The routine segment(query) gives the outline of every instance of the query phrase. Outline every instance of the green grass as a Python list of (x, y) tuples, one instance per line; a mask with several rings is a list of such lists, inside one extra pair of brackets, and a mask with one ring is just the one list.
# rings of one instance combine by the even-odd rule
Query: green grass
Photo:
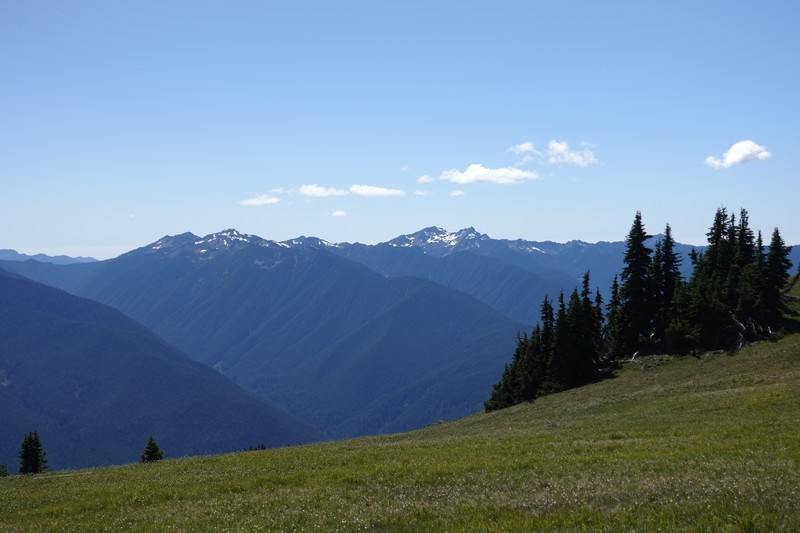
[(650, 357), (624, 366), (616, 378), (490, 414), (482, 414), (404, 434), (212, 457), (176, 459), (158, 463), (0, 479), (0, 531), (425, 531), (800, 531), (800, 335), (788, 335), (779, 341), (753, 344), (735, 355), (710, 354), (697, 358)]

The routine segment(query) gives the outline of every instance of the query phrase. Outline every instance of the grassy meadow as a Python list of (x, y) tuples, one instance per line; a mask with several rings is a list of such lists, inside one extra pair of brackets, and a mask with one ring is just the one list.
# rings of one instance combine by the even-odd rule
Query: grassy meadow
[(655, 356), (625, 364), (615, 378), (494, 413), (482, 414), (404, 434), (210, 457), (171, 459), (160, 463), (0, 478), (0, 531), (423, 531), (800, 531), (800, 334), (790, 334), (778, 341), (753, 344), (734, 355), (718, 353), (682, 358)]

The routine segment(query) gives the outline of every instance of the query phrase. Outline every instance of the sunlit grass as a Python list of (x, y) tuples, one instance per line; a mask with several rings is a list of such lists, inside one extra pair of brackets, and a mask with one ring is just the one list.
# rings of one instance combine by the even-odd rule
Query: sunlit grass
[(697, 358), (650, 357), (625, 366), (616, 378), (490, 414), (482, 414), (404, 434), (213, 457), (168, 460), (161, 463), (0, 479), (0, 531), (345, 531), (368, 530), (405, 531), (434, 530), (465, 531), (549, 530), (581, 531), (800, 531), (800, 335), (790, 335), (778, 342), (755, 343), (736, 355), (712, 354)]

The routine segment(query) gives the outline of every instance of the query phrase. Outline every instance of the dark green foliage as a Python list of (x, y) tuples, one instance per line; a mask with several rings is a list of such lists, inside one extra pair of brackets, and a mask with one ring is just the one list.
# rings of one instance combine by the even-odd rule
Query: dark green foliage
[(530, 336), (520, 335), (511, 362), (506, 366), (500, 381), (494, 385), (490, 398), (484, 402), (485, 410), (490, 411), (529, 401), (546, 394), (586, 384), (596, 377), (600, 364), (600, 349), (602, 342), (602, 300), (597, 293), (593, 303), (589, 287), (589, 276), (588, 271), (584, 277), (581, 293), (576, 289), (572, 292), (568, 304), (564, 300), (563, 293), (559, 294), (558, 308), (555, 312), (547, 297), (542, 302), (540, 321), (534, 328)]
[(47, 459), (41, 443), (39, 435), (37, 431), (27, 432), (20, 447), (19, 458), (19, 474), (34, 474), (43, 472), (47, 470)]
[(786, 247), (778, 229), (779, 228), (775, 228), (772, 235), (770, 244), (766, 257), (763, 274), (764, 281), (761, 296), (768, 313), (774, 314), (780, 310), (781, 304), (780, 297), (789, 278), (789, 271), (792, 265), (788, 258), (788, 256), (791, 251), (791, 247)]
[(632, 227), (626, 238), (626, 248), (619, 292), (621, 325), (619, 344), (616, 348), (618, 355), (628, 356), (638, 351), (651, 338), (656, 312), (652, 267), (651, 249), (646, 246), (646, 242), (651, 236), (646, 233), (642, 220), (641, 213), (637, 211)]
[(665, 229), (664, 237), (656, 243), (651, 271), (653, 284), (652, 293), (654, 311), (653, 326), (654, 340), (660, 341), (665, 338), (670, 318), (670, 311), (675, 294), (682, 282), (680, 268), (682, 259), (675, 250), (675, 242), (672, 237), (671, 228), (668, 223)]
[(0, 463), (0, 477), (6, 477), (8, 474), (8, 470), (6, 464), (2, 463)]
[(606, 322), (604, 326), (603, 339), (603, 349), (604, 353), (621, 353), (622, 333), (624, 322), (622, 315), (623, 311), (619, 297), (619, 287), (618, 278), (616, 275), (612, 281), (610, 298), (606, 308)]
[(598, 292), (591, 302), (588, 271), (584, 277), (581, 292), (575, 289), (565, 304), (563, 291), (559, 296), (556, 318), (546, 298), (542, 308), (542, 319), (530, 337), (520, 336), (513, 358), (484, 406), (489, 411), (531, 400), (543, 394), (586, 384), (597, 376), (605, 358), (629, 357), (651, 352), (683, 353), (697, 349), (738, 349), (745, 341), (767, 337), (771, 331), (770, 321), (778, 318), (783, 311), (782, 296), (788, 287), (791, 249), (785, 245), (776, 227), (768, 250), (765, 254), (760, 232), (756, 238), (749, 226), (748, 212), (742, 208), (738, 221), (723, 208), (717, 210), (708, 235), (708, 247), (701, 253), (693, 252), (690, 257), (694, 271), (688, 282), (682, 279), (680, 268), (681, 258), (676, 252), (670, 226), (666, 226), (664, 237), (656, 242), (654, 252), (644, 244), (649, 239), (638, 211), (626, 240), (626, 250), (620, 285), (613, 279), (605, 324), (602, 315), (602, 299)]
[(151, 434), (142, 453), (140, 457), (140, 463), (159, 461), (164, 458), (164, 452), (159, 446), (157, 442)]
[(781, 295), (785, 289), (791, 266), (788, 255), (791, 250), (785, 246), (778, 230), (774, 230), (769, 249), (765, 255), (760, 231), (756, 239), (749, 225), (748, 211), (742, 209), (737, 223), (736, 216), (728, 214), (726, 209), (719, 208), (708, 234), (708, 246), (704, 252), (693, 256), (694, 271), (691, 278), (672, 307), (670, 328), (671, 340), (683, 349), (736, 349), (747, 341), (765, 337), (771, 332), (771, 324), (782, 313)]
[(609, 320), (606, 330), (606, 348), (611, 355), (625, 356), (641, 352), (664, 351), (678, 353), (694, 349), (738, 348), (745, 341), (763, 337), (770, 332), (770, 323), (781, 313), (781, 296), (786, 284), (791, 263), (788, 258), (791, 248), (786, 248), (776, 228), (768, 252), (764, 253), (760, 232), (757, 239), (749, 225), (749, 216), (746, 210), (741, 210), (738, 218), (721, 207), (715, 214), (713, 222), (707, 234), (708, 245), (702, 253), (693, 252), (690, 256), (693, 268), (691, 278), (684, 282), (680, 273), (680, 257), (675, 252), (675, 244), (668, 224), (663, 239), (657, 242), (652, 257), (644, 242), (647, 238), (638, 211), (628, 238), (621, 287), (612, 286), (612, 297), (608, 307)]

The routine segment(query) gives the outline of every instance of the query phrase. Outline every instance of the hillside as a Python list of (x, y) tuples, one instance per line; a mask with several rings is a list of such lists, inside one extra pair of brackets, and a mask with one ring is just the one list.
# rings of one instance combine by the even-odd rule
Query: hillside
[(212, 369), (192, 361), (145, 328), (109, 307), (0, 271), (0, 450), (0, 461), (16, 472), (18, 448), (26, 432), (36, 429), (40, 434), (51, 465), (55, 469), (126, 463), (137, 459), (150, 433), (154, 434), (171, 457), (236, 451), (260, 444), (279, 446), (317, 440), (320, 435), (243, 390)]
[(176, 529), (183, 530), (348, 530), (553, 531), (643, 530), (692, 531), (797, 531), (800, 527), (800, 335), (792, 334), (781, 340), (750, 345), (736, 355), (714, 354), (679, 359), (654, 355), (625, 365), (616, 378), (489, 414), (480, 414), (410, 433), (291, 448), (31, 477), (0, 478), (0, 523), (4, 529), (19, 531)]

